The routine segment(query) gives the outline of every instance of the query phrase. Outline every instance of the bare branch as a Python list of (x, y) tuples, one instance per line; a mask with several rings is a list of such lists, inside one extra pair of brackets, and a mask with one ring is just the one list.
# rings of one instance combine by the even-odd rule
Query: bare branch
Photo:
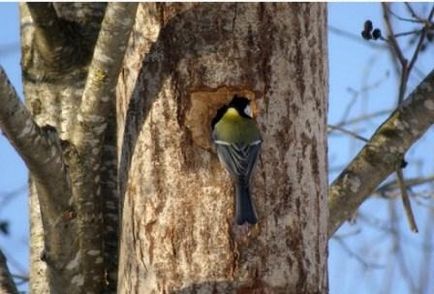
[(404, 2), (405, 5), (407, 9), (413, 18), (421, 22), (423, 22), (423, 20), (419, 17), (411, 6), (410, 3), (406, 2)]
[(110, 112), (111, 106), (114, 102), (114, 93), (130, 33), (135, 21), (135, 15), (137, 7), (137, 3), (110, 3), (107, 9), (95, 49), (93, 58), (90, 67), (80, 109), (78, 116), (78, 123), (74, 129), (73, 140), (75, 146), (82, 152), (86, 149), (89, 154), (91, 149), (95, 148), (95, 144), (101, 143), (106, 125), (106, 120)]
[(418, 231), (417, 225), (414, 216), (411, 206), (411, 204), (407, 190), (403, 174), (402, 169), (398, 169), (397, 172), (397, 180), (399, 184), (404, 210), (406, 214), (407, 218), (411, 231), (417, 233)]
[[(429, 176), (431, 177), (421, 178), (414, 178), (405, 180), (405, 186), (408, 187), (412, 187), (429, 183), (434, 181), (434, 176)], [(378, 188), (376, 192), (380, 194), (384, 194), (399, 188), (399, 183), (395, 180), (390, 182), (386, 183)]]
[(348, 130), (344, 128), (339, 126), (331, 125), (329, 123), (328, 128), (331, 130), (339, 131), (343, 133), (351, 136), (355, 138), (364, 142), (368, 142), (369, 140), (361, 136), (354, 132)]
[(434, 69), (423, 81), (377, 130), (368, 143), (331, 185), (329, 189), (329, 237), (333, 234), (344, 221), (350, 217), (359, 206), (386, 177), (396, 170), (396, 166), (401, 162), (405, 153), (426, 131), (434, 123)]
[(7, 266), (6, 259), (4, 255), (0, 249), (0, 293), (12, 293), (10, 294), (18, 293), (18, 291), (14, 282)]
[(398, 227), (398, 215), (396, 209), (395, 202), (390, 202), (388, 203), (390, 214), (390, 221), (393, 234), (391, 234), (392, 240), (392, 252), (395, 257), (398, 264), (398, 268), (408, 285), (410, 289), (410, 293), (414, 293), (418, 291), (413, 280), (413, 271), (410, 271), (408, 267), (405, 259), (405, 255), (408, 254), (403, 247), (401, 241), (401, 232)]
[(398, 33), (394, 35), (395, 38), (411, 35), (415, 34), (416, 35), (421, 33), (421, 29), (415, 29), (417, 30), (413, 30), (405, 32)]
[(77, 24), (63, 19), (59, 18), (54, 8), (53, 3), (29, 2), (27, 5), (35, 27), (35, 43), (38, 50), (37, 51), (44, 61), (44, 65), (46, 69), (55, 70), (55, 74), (58, 70), (71, 71), (71, 67), (86, 64), (90, 58), (90, 50), (86, 50), (86, 41), (76, 28)]
[(106, 282), (103, 259), (104, 246), (103, 217), (103, 201), (101, 192), (100, 173), (102, 165), (101, 159), (103, 151), (105, 134), (110, 117), (114, 117), (115, 107), (115, 91), (124, 56), (128, 43), (130, 32), (134, 24), (137, 7), (137, 3), (110, 3), (107, 7), (90, 66), (80, 108), (77, 117), (77, 123), (72, 133), (72, 142), (78, 152), (79, 157), (87, 160), (80, 160), (74, 177), (81, 183), (76, 190), (80, 227), (80, 249), (81, 259), (80, 270), (84, 278), (83, 288), (90, 292), (100, 293)]
[[(397, 14), (392, 10), (392, 9), (391, 10), (389, 6), (388, 9), (390, 13), (391, 14), (399, 20), (408, 22), (417, 23), (423, 23), (423, 21), (417, 18), (416, 19), (414, 14), (413, 16), (412, 14), (413, 18), (408, 18), (402, 17)], [(408, 4), (407, 2), (406, 4)]]
[(390, 18), (390, 11), (388, 5), (390, 4), (386, 3), (382, 3), (383, 11), (383, 15), (386, 25), (388, 33), (387, 39), (390, 45), (391, 46), (396, 57), (399, 61), (402, 67), (403, 65), (407, 63), (407, 61), (403, 55), (403, 54), (397, 41), (396, 40)]
[(412, 57), (409, 63), (408, 68), (408, 72), (410, 72), (414, 65), (417, 59), (418, 55), (421, 50), (423, 44), (425, 40), (427, 34), (427, 30), (430, 28), (428, 26), (433, 16), (434, 12), (434, 6), (433, 6), (429, 14), (427, 21), (425, 22), (426, 24), (422, 30), (420, 35), (419, 40)]
[(335, 124), (335, 126), (342, 127), (370, 120), (370, 119), (389, 114), (393, 111), (389, 110), (380, 110), (380, 111), (364, 115), (351, 119), (339, 122), (340, 123)]
[(385, 267), (384, 265), (373, 262), (371, 262), (366, 260), (361, 256), (357, 253), (351, 249), (351, 247), (347, 245), (341, 236), (334, 236), (333, 238), (342, 248), (349, 256), (350, 257), (355, 258), (364, 268), (365, 269), (381, 269)]
[(398, 96), (398, 105), (403, 101), (406, 90), (409, 75), (408, 60), (404, 56), (398, 42), (397, 41), (393, 29), (390, 18), (390, 11), (388, 3), (382, 3), (383, 11), (383, 16), (387, 27), (388, 35), (387, 42), (391, 45), (392, 52), (399, 62), (401, 66), (400, 79), (399, 89)]
[(52, 52), (57, 48), (62, 48), (65, 44), (65, 40), (62, 26), (52, 3), (38, 2), (28, 2), (27, 5), (37, 31), (37, 38), (40, 38), (38, 45), (43, 45), (47, 50)]
[(39, 200), (52, 210), (46, 212), (48, 218), (56, 216), (68, 207), (68, 197), (66, 196), (69, 188), (62, 156), (62, 152), (59, 146), (59, 139), (54, 131), (49, 128), (41, 128), (34, 122), (30, 113), (20, 100), (10, 83), (3, 69), (0, 66), (0, 127), (10, 142), (15, 148), (22, 158), (31, 172), (37, 180), (40, 187), (45, 190), (45, 193), (41, 193), (43, 199)]

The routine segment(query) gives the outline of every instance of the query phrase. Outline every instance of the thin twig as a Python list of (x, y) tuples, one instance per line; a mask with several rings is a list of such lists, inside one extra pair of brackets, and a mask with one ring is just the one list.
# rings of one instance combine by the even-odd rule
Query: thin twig
[(328, 128), (332, 130), (336, 130), (348, 135), (349, 135), (355, 138), (364, 142), (368, 142), (369, 140), (366, 138), (359, 135), (358, 134), (343, 128), (338, 126), (332, 125), (328, 125)]
[(360, 116), (355, 118), (340, 122), (336, 124), (333, 124), (334, 126), (341, 127), (350, 125), (366, 121), (367, 120), (381, 116), (383, 116), (391, 113), (393, 111), (391, 110), (382, 110), (377, 112)]
[(401, 238), (401, 232), (398, 228), (398, 216), (396, 211), (394, 202), (389, 202), (389, 209), (391, 216), (391, 224), (394, 232), (392, 235), (393, 248), (393, 252), (395, 256), (398, 263), (398, 267), (402, 275), (407, 282), (410, 288), (411, 288), (410, 293), (417, 293), (416, 289), (414, 281), (413, 282), (412, 272), (410, 272), (406, 263), (405, 256), (405, 252), (404, 252), (400, 242)]
[[(388, 6), (388, 10), (390, 13), (391, 14), (399, 20), (408, 22), (417, 23), (423, 23), (423, 21), (418, 19), (410, 18), (406, 18), (402, 17), (397, 14), (389, 7)], [(407, 2), (406, 4), (408, 4)]]
[(418, 43), (412, 57), (410, 62), (408, 66), (408, 71), (409, 73), (412, 69), (417, 59), (418, 55), (421, 50), (423, 44), (425, 40), (427, 34), (428, 26), (427, 24), (430, 23), (433, 17), (434, 13), (434, 4), (429, 14), (426, 23), (425, 21), (426, 24), (422, 30), (419, 39)]
[(376, 269), (380, 269), (384, 268), (384, 265), (378, 264), (373, 262), (369, 262), (365, 260), (359, 255), (350, 248), (341, 237), (334, 236), (333, 239), (334, 240), (339, 244), (340, 244), (342, 248), (349, 256), (354, 258), (358, 261), (367, 269), (367, 268)]
[[(405, 185), (407, 188), (425, 184), (429, 183), (434, 181), (434, 176), (430, 176), (432, 177), (420, 178), (405, 179)], [(395, 180), (386, 183), (378, 188), (375, 192), (382, 194), (392, 191), (398, 188), (399, 188), (399, 184), (397, 180)]]
[(406, 214), (409, 225), (412, 232), (417, 233), (418, 231), (417, 225), (414, 216), (411, 206), (411, 204), (407, 190), (402, 170), (401, 168), (398, 168), (396, 174), (397, 172), (397, 179), (401, 193), (402, 200), (404, 209)]
[(408, 60), (404, 56), (398, 42), (397, 41), (393, 29), (390, 18), (389, 7), (387, 3), (382, 3), (383, 10), (383, 14), (386, 25), (388, 31), (388, 35), (387, 39), (392, 49), (392, 51), (398, 60), (401, 66), (400, 81), (399, 86), (398, 99), (398, 105), (403, 101), (406, 90), (408, 78), (409, 71), (408, 70)]
[(406, 36), (414, 34), (418, 34), (421, 33), (422, 30), (420, 29), (417, 29), (409, 31), (406, 32), (398, 33), (393, 36), (396, 38)]
[(395, 35), (393, 29), (391, 22), (390, 17), (388, 6), (390, 4), (382, 2), (383, 11), (383, 15), (386, 25), (388, 32), (388, 41), (392, 48), (395, 55), (398, 59), (400, 62), (402, 66), (407, 62), (401, 50), (399, 45), (396, 40), (394, 36)]
[(409, 2), (404, 2), (405, 5), (413, 18), (421, 22), (423, 22), (423, 19), (418, 16), (415, 12), (413, 8), (411, 6)]

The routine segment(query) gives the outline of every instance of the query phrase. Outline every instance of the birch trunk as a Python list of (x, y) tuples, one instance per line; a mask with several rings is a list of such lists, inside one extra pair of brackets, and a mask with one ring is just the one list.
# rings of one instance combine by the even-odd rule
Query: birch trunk
[[(120, 191), (123, 198), (118, 293), (327, 293), (327, 163), (326, 158), (327, 68), (326, 11), (325, 4), (185, 4), (145, 4), (139, 8), (119, 84), (117, 108)], [(257, 119), (264, 141), (252, 185), (253, 195), (260, 222), (241, 239), (233, 233), (234, 193), (228, 176), (221, 166), (210, 143), (210, 122), (218, 108), (236, 93), (253, 99)]]

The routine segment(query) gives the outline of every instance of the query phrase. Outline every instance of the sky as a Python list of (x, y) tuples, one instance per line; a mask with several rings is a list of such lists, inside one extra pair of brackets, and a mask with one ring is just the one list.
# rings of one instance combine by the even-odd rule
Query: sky
[[(366, 221), (359, 221), (354, 225), (344, 225), (337, 233), (338, 238), (332, 239), (329, 243), (329, 281), (331, 294), (398, 293), (434, 293), (434, 276), (425, 284), (422, 272), (428, 268), (420, 266), (425, 262), (433, 264), (431, 226), (424, 225), (434, 221), (433, 209), (427, 208), (425, 203), (413, 205), (421, 233), (417, 235), (410, 232), (403, 216), (400, 200), (391, 201), (378, 198), (373, 198), (364, 203), (358, 213)], [(329, 31), (329, 124), (336, 124), (346, 117), (353, 118), (382, 110), (390, 110), (395, 107), (397, 91), (395, 70), (387, 50), (372, 47), (373, 41), (369, 43), (359, 38), (365, 20), (371, 19), (375, 27), (383, 28), (382, 14), (379, 3), (329, 3), (329, 26), (351, 33), (357, 38), (353, 39)], [(10, 220), (10, 236), (6, 237), (0, 233), (0, 247), (8, 257), (12, 273), (26, 275), (28, 271), (28, 240), (27, 171), (22, 161), (3, 136), (0, 136), (0, 221)], [(20, 73), (19, 24), (18, 5), (14, 3), (0, 3), (0, 63), (5, 69), (21, 97), (23, 97)], [(333, 133), (329, 137), (329, 150), (330, 182), (334, 179), (342, 169), (357, 153), (364, 144), (353, 138)], [(407, 158), (409, 164), (405, 171), (407, 177), (433, 175), (434, 153), (425, 151), (434, 145), (432, 128), (409, 152)], [(416, 66), (419, 73), (411, 77), (409, 84), (410, 92), (434, 66), (434, 54), (432, 49), (423, 54)], [(369, 139), (380, 123), (388, 117), (386, 113), (362, 124), (351, 125), (348, 128)], [(413, 23), (399, 23), (396, 31), (403, 31), (415, 28)], [(396, 238), (389, 238), (385, 232), (397, 229), (402, 233)], [(398, 213), (398, 220), (394, 228), (389, 220), (392, 212)], [(398, 254), (406, 266), (399, 265), (394, 257)], [(404, 14), (403, 5), (398, 5), (395, 11)], [(27, 284), (19, 286), (21, 290), (26, 291)], [(397, 250), (397, 239), (400, 246), (402, 250)], [(409, 56), (412, 50), (404, 50)], [(9, 197), (15, 190), (14, 197)], [(409, 47), (405, 41), (404, 48)], [(379, 41), (376, 45), (384, 45)]]

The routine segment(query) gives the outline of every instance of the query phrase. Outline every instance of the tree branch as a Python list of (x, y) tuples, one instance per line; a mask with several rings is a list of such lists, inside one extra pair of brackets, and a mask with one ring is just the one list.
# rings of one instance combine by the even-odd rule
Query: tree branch
[(369, 141), (365, 138), (361, 136), (354, 132), (348, 130), (342, 127), (334, 125), (329, 124), (328, 127), (331, 130), (339, 131), (343, 133), (353, 137), (359, 140), (364, 142), (368, 142)]
[(42, 45), (51, 52), (58, 48), (63, 47), (65, 44), (64, 32), (60, 21), (54, 8), (53, 3), (37, 2), (28, 2), (27, 5), (37, 31), (37, 37), (40, 38), (38, 45)]
[[(431, 177), (422, 178), (418, 178), (406, 179), (405, 182), (405, 186), (409, 188), (412, 187), (429, 183), (434, 181), (434, 176), (429, 176)], [(393, 180), (384, 184), (378, 188), (376, 189), (376, 193), (378, 193), (382, 195), (386, 193), (392, 192), (394, 190), (399, 188), (399, 184), (397, 180)]]
[(105, 133), (110, 117), (115, 117), (115, 90), (129, 38), (130, 33), (134, 24), (137, 7), (137, 3), (110, 3), (107, 8), (95, 48), (93, 58), (89, 70), (75, 127), (72, 132), (72, 142), (78, 152), (79, 160), (77, 169), (74, 173), (74, 177), (80, 183), (76, 190), (80, 227), (80, 247), (81, 259), (80, 270), (84, 278), (83, 288), (90, 292), (100, 293), (102, 288), (106, 286), (106, 281), (104, 263), (104, 250), (103, 201), (101, 191), (101, 171), (104, 164), (101, 160), (105, 141)]
[(115, 89), (128, 41), (130, 32), (134, 24), (137, 7), (137, 3), (110, 3), (107, 8), (95, 49), (93, 58), (90, 67), (80, 109), (78, 116), (78, 122), (73, 134), (73, 144), (82, 152), (89, 153), (97, 145), (101, 143), (106, 125), (106, 120), (109, 114), (115, 93)]
[(49, 209), (45, 212), (47, 217), (56, 217), (68, 207), (68, 197), (64, 196), (69, 190), (69, 184), (67, 178), (61, 150), (59, 140), (55, 131), (51, 128), (40, 128), (33, 120), (32, 116), (28, 110), (20, 100), (10, 83), (3, 69), (0, 66), (0, 127), (10, 142), (18, 152), (37, 181), (39, 188), (44, 189), (40, 201)]
[(377, 130), (368, 143), (331, 185), (329, 189), (329, 238), (345, 220), (349, 218), (359, 206), (386, 177), (396, 170), (396, 166), (401, 162), (405, 153), (426, 131), (434, 122), (434, 69), (423, 81)]
[(408, 72), (410, 72), (414, 65), (417, 59), (418, 55), (421, 50), (423, 44), (425, 40), (429, 26), (430, 23), (434, 14), (434, 6), (433, 6), (430, 12), (426, 21), (425, 20), (425, 25), (422, 30), (419, 40), (412, 57), (409, 63), (408, 68)]
[(0, 249), (0, 293), (8, 293), (13, 294), (18, 293), (18, 291), (14, 282), (7, 266), (6, 259), (6, 258)]
[(396, 58), (398, 59), (402, 67), (403, 65), (407, 63), (407, 61), (403, 54), (399, 45), (395, 37), (395, 36), (391, 22), (390, 17), (390, 10), (388, 5), (390, 4), (386, 3), (382, 3), (383, 11), (383, 15), (388, 33), (388, 39), (387, 37), (388, 42), (392, 48)]
[(418, 228), (415, 219), (413, 211), (412, 211), (410, 199), (407, 190), (402, 169), (398, 167), (397, 174), (397, 179), (401, 193), (401, 196), (405, 213), (406, 213), (407, 218), (411, 231), (416, 233), (418, 232)]
[(77, 24), (59, 18), (54, 8), (53, 3), (29, 2), (27, 5), (35, 27), (35, 42), (37, 51), (44, 62), (44, 65), (50, 72), (54, 70), (53, 74), (58, 75), (57, 71), (71, 71), (72, 67), (85, 64), (90, 60), (90, 51), (86, 50), (85, 41), (76, 27)]

